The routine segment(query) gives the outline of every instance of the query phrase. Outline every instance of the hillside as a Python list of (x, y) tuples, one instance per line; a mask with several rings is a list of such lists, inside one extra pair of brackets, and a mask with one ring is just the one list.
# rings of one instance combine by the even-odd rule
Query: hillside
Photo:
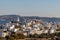
[(20, 22), (23, 21), (24, 23), (24, 19), (28, 20), (31, 19), (29, 20), (38, 19), (40, 20), (40, 19), (44, 21), (51, 22), (60, 22), (60, 18), (56, 18), (52, 17), (53, 18), (48, 17), (44, 17), (32, 16), (25, 16), (13, 15), (4, 15), (0, 16), (0, 24), (3, 24), (9, 22), (13, 20), (17, 20), (18, 16), (20, 18)]

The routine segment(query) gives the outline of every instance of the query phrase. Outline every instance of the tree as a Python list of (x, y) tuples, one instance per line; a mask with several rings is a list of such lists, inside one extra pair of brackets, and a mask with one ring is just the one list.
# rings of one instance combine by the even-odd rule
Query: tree
[(35, 38), (39, 38), (39, 35), (38, 34), (34, 34), (33, 37)]
[(17, 34), (19, 38), (19, 39), (23, 39), (27, 37), (22, 34)]
[(11, 37), (9, 36), (4, 37), (7, 39), (5, 40), (7, 40)]
[(0, 40), (5, 40), (5, 38), (4, 37), (0, 37)]
[(14, 37), (10, 37), (10, 40), (15, 40)]

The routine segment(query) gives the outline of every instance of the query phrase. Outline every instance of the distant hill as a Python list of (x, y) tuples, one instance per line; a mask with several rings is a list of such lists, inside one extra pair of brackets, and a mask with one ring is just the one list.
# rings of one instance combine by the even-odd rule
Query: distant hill
[(50, 17), (44, 17), (32, 16), (26, 16), (22, 18), (31, 19), (37, 19), (49, 22), (60, 22), (60, 18)]
[(37, 19), (49, 22), (60, 22), (60, 18), (56, 18), (52, 17), (53, 18), (48, 17), (44, 17), (32, 16), (25, 16), (13, 15), (3, 15), (1, 16), (0, 17), (0, 24), (8, 23), (9, 22), (13, 20), (17, 20), (18, 16), (20, 18), (20, 22), (24, 22), (25, 18), (27, 20), (31, 19), (29, 20)]
[(16, 20), (18, 16), (19, 17), (21, 16), (15, 15), (3, 15), (1, 16), (0, 17), (0, 24), (3, 24), (9, 22), (13, 20)]

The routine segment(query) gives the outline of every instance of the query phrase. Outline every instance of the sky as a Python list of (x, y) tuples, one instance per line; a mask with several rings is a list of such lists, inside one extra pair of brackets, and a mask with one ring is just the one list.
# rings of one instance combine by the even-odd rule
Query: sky
[(28, 16), (34, 16), (47, 17), (60, 17), (60, 0), (0, 0), (0, 15), (15, 15)]

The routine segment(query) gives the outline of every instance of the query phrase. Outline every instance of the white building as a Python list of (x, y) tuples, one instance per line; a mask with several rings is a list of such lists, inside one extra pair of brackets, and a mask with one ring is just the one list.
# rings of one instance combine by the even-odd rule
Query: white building
[(8, 32), (3, 30), (0, 30), (0, 37), (4, 37), (8, 35)]
[(31, 35), (35, 34), (36, 31), (34, 30), (30, 30), (30, 33), (28, 34), (33, 34)]
[(13, 25), (7, 29), (12, 30), (15, 28), (15, 25)]
[(49, 29), (53, 26), (52, 25), (51, 23), (48, 23), (47, 26)]
[(37, 32), (35, 33), (39, 35), (43, 33), (43, 30), (39, 31), (35, 31)]
[(49, 30), (44, 30), (43, 33), (47, 34)]
[(55, 33), (55, 29), (51, 29), (50, 32), (50, 34)]
[(13, 32), (14, 31), (15, 32), (19, 31), (19, 28), (14, 28)]

